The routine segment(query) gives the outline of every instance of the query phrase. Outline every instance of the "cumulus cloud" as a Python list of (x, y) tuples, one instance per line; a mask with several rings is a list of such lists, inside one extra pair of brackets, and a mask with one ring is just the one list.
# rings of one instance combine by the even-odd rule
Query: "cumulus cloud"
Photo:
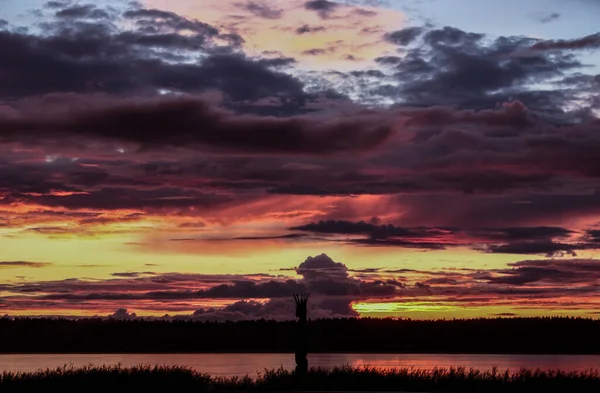
[(131, 312), (130, 314), (127, 309), (121, 308), (117, 309), (114, 313), (109, 315), (108, 317), (109, 319), (122, 320), (133, 320), (137, 319), (137, 317), (136, 313)]

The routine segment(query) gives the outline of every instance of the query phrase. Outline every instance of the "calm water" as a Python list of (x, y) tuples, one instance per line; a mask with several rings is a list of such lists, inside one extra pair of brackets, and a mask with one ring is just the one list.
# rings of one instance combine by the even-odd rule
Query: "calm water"
[[(292, 370), (294, 366), (294, 354), (59, 354), (19, 355), (0, 355), (0, 371), (34, 371), (39, 369), (54, 368), (65, 365), (81, 366), (90, 364), (99, 365), (114, 365), (121, 363), (124, 367), (142, 364), (177, 365), (189, 366), (206, 373), (225, 376), (246, 375), (255, 376), (257, 372), (266, 369), (283, 367)], [(548, 369), (577, 370), (600, 369), (600, 355), (501, 355), (407, 354), (309, 354), (309, 363), (312, 368), (318, 366), (328, 368), (347, 364), (353, 366), (368, 365), (381, 368), (410, 367), (429, 369), (436, 367), (464, 366), (487, 370), (495, 366), (502, 370), (509, 369), (514, 370), (522, 367)]]

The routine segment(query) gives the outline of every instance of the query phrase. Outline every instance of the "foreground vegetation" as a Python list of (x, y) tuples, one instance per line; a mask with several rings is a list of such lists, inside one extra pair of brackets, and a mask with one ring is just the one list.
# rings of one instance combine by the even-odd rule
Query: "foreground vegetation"
[(484, 372), (472, 369), (459, 368), (424, 370), (407, 368), (383, 370), (367, 367), (356, 368), (344, 367), (331, 370), (313, 369), (305, 377), (286, 370), (266, 370), (254, 377), (248, 376), (240, 378), (213, 377), (184, 367), (139, 366), (131, 368), (116, 366), (95, 367), (89, 366), (81, 368), (65, 367), (53, 370), (42, 370), (31, 373), (4, 373), (0, 375), (0, 392), (28, 392), (39, 391), (66, 392), (147, 391), (191, 392), (290, 391), (375, 391), (449, 392), (560, 391), (565, 392), (600, 391), (600, 375), (598, 371), (574, 372), (532, 370), (522, 369), (512, 373), (495, 370)]
[[(307, 328), (308, 353), (509, 353), (600, 354), (600, 320), (576, 318), (510, 318), (447, 320), (404, 320), (359, 318), (361, 319), (329, 319), (309, 320)], [(0, 342), (0, 353), (241, 353), (293, 353), (297, 326), (295, 321), (280, 322), (264, 320), (232, 322), (155, 321), (141, 320), (124, 321), (95, 318), (72, 320), (60, 319), (0, 318), (0, 337), (11, 337)]]

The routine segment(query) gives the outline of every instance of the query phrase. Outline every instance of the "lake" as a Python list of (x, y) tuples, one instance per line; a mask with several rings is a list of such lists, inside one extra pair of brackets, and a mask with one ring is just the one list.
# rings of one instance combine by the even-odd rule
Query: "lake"
[[(66, 365), (82, 366), (90, 364), (97, 365), (115, 365), (121, 363), (124, 367), (142, 364), (188, 366), (200, 371), (214, 375), (227, 376), (241, 376), (245, 375), (256, 376), (258, 372), (267, 369), (283, 367), (291, 370), (295, 367), (293, 354), (38, 354), (0, 354), (0, 371), (34, 371), (47, 368), (54, 368)], [(310, 367), (319, 367), (330, 368), (343, 365), (360, 366), (367, 365), (382, 368), (413, 367), (423, 369), (431, 369), (435, 367), (463, 366), (468, 368), (472, 367), (482, 370), (488, 370), (495, 366), (502, 370), (516, 370), (522, 367), (548, 369), (560, 369), (568, 371), (577, 371), (593, 369), (600, 369), (600, 355), (511, 355), (447, 354), (310, 354), (309, 359)]]

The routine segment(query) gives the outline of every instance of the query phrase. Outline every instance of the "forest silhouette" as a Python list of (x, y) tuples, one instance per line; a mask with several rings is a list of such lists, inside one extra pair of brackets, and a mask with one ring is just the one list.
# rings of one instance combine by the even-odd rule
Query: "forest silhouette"
[[(307, 321), (306, 338), (308, 353), (320, 352), (373, 353), (542, 353), (600, 354), (600, 320), (580, 318), (545, 317), (541, 318), (509, 318), (450, 320), (404, 320), (363, 318), (349, 319), (320, 319)], [(217, 352), (294, 353), (297, 321), (281, 322), (266, 320), (231, 322), (151, 321), (139, 319), (135, 320), (96, 319), (0, 318), (0, 335), (3, 339), (0, 348), (1, 353), (172, 353)]]

